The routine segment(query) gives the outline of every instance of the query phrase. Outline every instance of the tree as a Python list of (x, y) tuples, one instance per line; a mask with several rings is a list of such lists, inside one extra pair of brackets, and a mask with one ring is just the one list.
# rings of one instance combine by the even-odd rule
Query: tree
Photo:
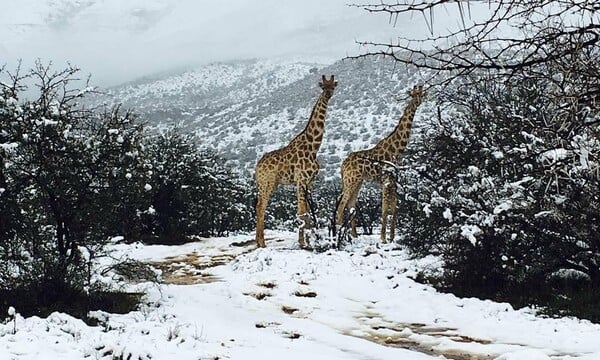
[[(392, 3), (383, 1), (378, 4), (352, 5), (373, 13), (386, 13), (395, 25), (401, 17), (408, 15), (422, 15), (427, 25), (430, 35), (417, 38), (398, 37), (396, 41), (384, 43), (364, 41), (359, 43), (368, 49), (365, 55), (378, 55), (391, 56), (399, 62), (438, 71), (458, 71), (457, 75), (466, 75), (476, 70), (494, 70), (503, 74), (508, 74), (538, 65), (552, 62), (587, 50), (596, 48), (600, 40), (600, 20), (597, 15), (600, 5), (593, 1), (577, 0), (553, 1), (549, 0), (507, 1), (492, 0), (486, 1), (438, 0), (434, 1), (400, 1)], [(461, 21), (461, 26), (440, 31), (435, 28), (435, 17), (455, 10)]]
[[(73, 294), (92, 290), (89, 262), (101, 253), (102, 248), (112, 237), (131, 234), (140, 229), (139, 206), (144, 203), (144, 167), (141, 125), (134, 114), (116, 109), (97, 111), (85, 109), (79, 103), (91, 88), (78, 89), (75, 85), (81, 81), (76, 77), (79, 69), (72, 67), (58, 72), (38, 62), (35, 68), (24, 75), (0, 72), (9, 81), (0, 83), (0, 208), (2, 212), (0, 223), (0, 292), (4, 295), (11, 293), (27, 294), (21, 300), (40, 306), (67, 299)], [(30, 100), (21, 100), (26, 81), (35, 83), (38, 91)]]
[[(373, 13), (384, 13), (390, 15), (390, 22), (396, 23), (400, 17), (410, 15), (422, 15), (431, 34), (418, 38), (397, 37), (395, 42), (380, 42), (364, 41), (359, 43), (366, 48), (363, 53), (354, 57), (375, 56), (379, 55), (393, 58), (398, 62), (421, 70), (427, 85), (446, 85), (457, 79), (466, 86), (473, 85), (469, 80), (477, 80), (484, 73), (491, 80), (502, 81), (518, 74), (527, 74), (531, 77), (549, 77), (560, 90), (552, 95), (580, 108), (588, 107), (594, 112), (597, 122), (600, 109), (600, 65), (597, 59), (600, 52), (600, 19), (597, 14), (600, 6), (596, 1), (576, 0), (554, 1), (549, 0), (509, 1), (494, 0), (490, 1), (437, 0), (433, 1), (401, 1), (393, 3), (383, 2), (379, 4), (353, 5)], [(440, 31), (435, 28), (434, 15), (451, 11), (454, 6), (463, 24), (454, 30)], [(549, 76), (538, 71), (550, 67), (561, 69), (561, 77)], [(483, 20), (477, 20), (473, 13), (484, 14)]]
[[(454, 104), (454, 110), (440, 115), (439, 121), (431, 125), (427, 137), (417, 138), (403, 162), (406, 169), (399, 173), (399, 189), (403, 200), (400, 208), (403, 242), (419, 254), (436, 253), (445, 259), (444, 283), (465, 295), (508, 297), (523, 293), (532, 298), (539, 296), (531, 291), (543, 283), (554, 298), (562, 290), (551, 287), (557, 278), (567, 278), (567, 282), (584, 280), (594, 288), (600, 287), (600, 243), (598, 223), (600, 216), (600, 143), (597, 136), (599, 127), (586, 125), (590, 120), (587, 112), (572, 113), (563, 107), (564, 103), (548, 101), (549, 88), (554, 86), (551, 79), (516, 76), (502, 83), (480, 81), (477, 86), (455, 88), (447, 94), (446, 101)], [(548, 68), (546, 73), (558, 73), (560, 69)]]
[[(371, 12), (389, 14), (393, 22), (405, 14), (423, 14), (431, 34), (415, 40), (401, 37), (394, 43), (362, 42), (366, 49), (362, 56), (384, 55), (422, 72), (431, 98), (437, 99), (439, 118), (430, 120), (425, 137), (415, 139), (402, 163), (407, 170), (400, 172), (401, 209), (404, 243), (419, 253), (436, 253), (444, 258), (446, 270), (442, 282), (464, 295), (506, 296), (511, 293), (541, 300), (532, 290), (544, 283), (550, 294), (542, 294), (553, 299), (564, 290), (552, 287), (558, 277), (572, 284), (583, 280), (595, 293), (600, 286), (600, 253), (598, 233), (600, 178), (600, 32), (599, 3), (580, 0), (480, 1), (435, 0), (357, 5)], [(435, 28), (434, 15), (453, 5), (462, 21), (459, 29), (445, 32)], [(487, 12), (483, 20), (473, 20), (483, 7)]]

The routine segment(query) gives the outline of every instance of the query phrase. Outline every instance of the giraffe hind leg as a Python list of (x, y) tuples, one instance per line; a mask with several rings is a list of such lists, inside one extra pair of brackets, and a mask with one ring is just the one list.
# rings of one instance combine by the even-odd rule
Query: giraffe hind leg
[(308, 190), (308, 186), (302, 183), (297, 183), (297, 215), (301, 223), (299, 227), (298, 241), (301, 248), (306, 247), (305, 230), (312, 228), (312, 223), (309, 212), (309, 208), (307, 200)]
[(357, 237), (358, 236), (356, 228), (357, 223), (356, 214), (356, 206), (359, 189), (359, 187), (357, 187), (353, 192), (349, 202), (348, 205), (349, 210), (354, 209), (354, 210), (350, 215), (351, 233), (353, 237)]
[[(338, 205), (336, 213), (336, 225), (341, 227), (344, 223), (344, 213), (347, 209), (349, 211), (355, 207), (360, 183), (356, 184), (348, 184), (348, 183), (343, 186), (341, 198)], [(349, 222), (352, 228), (352, 236), (357, 237), (356, 228), (356, 219), (354, 215), (349, 213)]]
[(393, 241), (395, 231), (396, 217), (396, 207), (397, 209), (396, 200), (397, 202), (396, 193), (396, 186), (394, 179), (384, 180), (382, 195), (382, 211), (381, 240), (383, 243), (387, 242), (386, 236), (388, 221), (388, 216), (390, 216), (390, 242)]
[(389, 242), (393, 242), (394, 240), (395, 234), (395, 230), (397, 218), (397, 196), (396, 189), (394, 188), (391, 194), (390, 199), (390, 211), (391, 215), (390, 226), (390, 231)]
[(387, 218), (388, 210), (388, 200), (386, 196), (386, 191), (384, 186), (384, 189), (382, 199), (382, 206), (381, 225), (381, 229), (380, 236), (382, 243), (386, 243)]

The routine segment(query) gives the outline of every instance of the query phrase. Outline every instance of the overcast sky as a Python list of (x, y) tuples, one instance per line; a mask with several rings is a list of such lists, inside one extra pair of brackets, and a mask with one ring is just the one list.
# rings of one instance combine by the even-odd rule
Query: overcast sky
[(391, 40), (397, 34), (408, 35), (427, 32), (422, 18), (401, 18), (394, 28), (385, 15), (374, 15), (346, 5), (348, 0), (79, 0), (1, 0), (3, 10), (0, 14), (0, 63), (7, 63), (10, 69), (19, 58), (29, 63), (32, 59), (52, 60), (58, 66), (68, 61), (82, 68), (85, 73), (91, 73), (95, 84), (109, 86), (149, 74), (216, 61), (248, 58), (295, 57), (318, 58), (332, 60), (360, 52), (355, 40)]

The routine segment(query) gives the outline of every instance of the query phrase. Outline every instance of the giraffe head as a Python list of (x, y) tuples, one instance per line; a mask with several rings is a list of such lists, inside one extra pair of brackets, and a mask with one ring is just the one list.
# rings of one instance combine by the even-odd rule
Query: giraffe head
[(334, 80), (334, 75), (331, 75), (331, 77), (328, 81), (325, 76), (326, 75), (322, 75), (322, 80), (323, 81), (319, 82), (319, 86), (325, 93), (328, 97), (331, 97), (336, 86), (337, 86), (338, 82)]
[(422, 99), (425, 95), (425, 93), (423, 90), (423, 86), (419, 85), (415, 85), (412, 89), (408, 91), (408, 95), (412, 97), (416, 102), (417, 104), (421, 104)]

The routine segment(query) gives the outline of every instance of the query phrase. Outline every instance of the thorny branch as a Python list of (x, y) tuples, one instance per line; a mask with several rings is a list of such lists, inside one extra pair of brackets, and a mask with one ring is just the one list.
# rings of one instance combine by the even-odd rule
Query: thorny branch
[[(600, 8), (600, 2), (585, 0), (494, 0), (482, 1), (448, 0), (423, 1), (407, 0), (393, 3), (383, 1), (378, 4), (357, 4), (351, 5), (372, 13), (384, 13), (390, 16), (391, 23), (397, 25), (399, 16), (421, 14), (427, 24), (429, 35), (421, 38), (408, 38), (401, 35), (391, 42), (359, 41), (360, 45), (365, 48), (365, 52), (348, 58), (360, 58), (370, 56), (387, 56), (398, 62), (437, 72), (449, 73), (451, 80), (480, 70), (504, 75), (532, 68), (540, 64), (560, 61), (572, 55), (599, 48), (600, 40), (600, 18), (597, 12)], [(441, 31), (435, 28), (435, 14), (457, 12), (461, 22), (457, 29)], [(476, 20), (472, 14), (475, 6), (487, 15), (483, 21)]]

